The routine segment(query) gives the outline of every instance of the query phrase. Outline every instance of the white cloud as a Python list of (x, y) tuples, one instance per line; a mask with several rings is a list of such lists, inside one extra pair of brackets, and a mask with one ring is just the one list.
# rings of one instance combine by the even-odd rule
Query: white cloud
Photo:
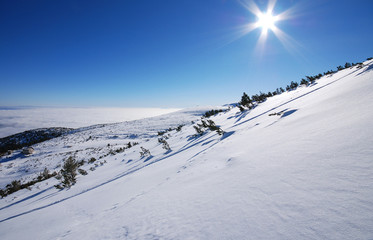
[(144, 108), (8, 108), (0, 109), (0, 138), (20, 132), (36, 128), (57, 127), (62, 127), (77, 128), (96, 124), (122, 122), (156, 116), (179, 110), (179, 109)]

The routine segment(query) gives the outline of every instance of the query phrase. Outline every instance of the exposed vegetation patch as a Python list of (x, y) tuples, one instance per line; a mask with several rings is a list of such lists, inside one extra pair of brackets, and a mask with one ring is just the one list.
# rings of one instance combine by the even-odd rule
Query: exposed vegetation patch
[(221, 112), (225, 112), (224, 111), (223, 109), (216, 109), (214, 110), (215, 109), (208, 111), (203, 114), (203, 117), (207, 118), (211, 116), (213, 116)]
[(5, 189), (0, 189), (0, 195), (2, 198), (7, 196), (8, 195), (20, 190), (25, 189), (25, 188), (30, 189), (31, 186), (37, 183), (48, 179), (56, 176), (58, 172), (54, 172), (50, 173), (48, 169), (46, 167), (43, 172), (38, 175), (37, 177), (32, 180), (25, 183), (21, 183), (21, 180), (15, 180), (8, 184)]
[(208, 129), (212, 131), (216, 131), (219, 135), (223, 135), (224, 133), (224, 132), (220, 127), (216, 125), (214, 121), (209, 119), (205, 121), (204, 119), (201, 119), (201, 123), (197, 123), (197, 125), (195, 126), (193, 126), (196, 131), (196, 135), (194, 136), (199, 136), (203, 135), (206, 130)]
[(9, 136), (4, 138), (0, 138), (0, 156), (4, 155), (9, 150), (15, 150), (30, 146), (34, 144), (42, 142), (50, 139), (55, 138), (68, 133), (74, 129), (68, 128), (42, 128), (40, 129), (36, 129), (27, 131)]
[[(363, 68), (363, 63), (351, 63), (347, 62), (343, 65), (337, 66), (337, 70), (330, 70), (326, 72), (320, 73), (313, 76), (307, 76), (301, 79), (300, 83), (295, 81), (291, 81), (289, 85), (286, 86), (286, 91), (287, 91), (291, 91), (296, 89), (300, 86), (308, 86), (313, 84), (317, 80), (324, 76), (332, 75), (333, 74), (344, 69), (355, 67), (359, 68)], [(285, 90), (281, 87), (274, 90), (276, 91), (266, 93), (260, 92), (259, 94), (255, 94), (250, 97), (244, 92), (241, 99), (238, 103), (238, 107), (242, 113), (247, 109), (252, 109), (260, 103), (264, 102), (267, 98), (282, 94)], [(367, 60), (372, 60), (373, 58), (367, 58)]]

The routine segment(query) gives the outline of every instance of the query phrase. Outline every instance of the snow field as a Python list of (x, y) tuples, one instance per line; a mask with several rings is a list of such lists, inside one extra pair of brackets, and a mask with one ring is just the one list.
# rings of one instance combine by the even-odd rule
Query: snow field
[[(51, 186), (57, 183), (57, 179), (50, 179), (29, 190), (22, 190), (0, 200), (0, 239), (373, 239), (373, 150), (371, 146), (373, 133), (373, 103), (372, 99), (373, 83), (372, 61), (368, 61), (362, 69), (352, 68), (341, 71), (330, 77), (323, 77), (312, 86), (304, 87), (270, 98), (252, 110), (242, 113), (236, 108), (210, 118), (226, 132), (223, 136), (210, 131), (199, 137), (193, 137), (195, 132), (190, 122), (198, 120), (200, 114), (208, 109), (184, 111), (163, 116), (130, 122), (85, 128), (65, 137), (54, 139), (36, 146), (37, 154), (27, 159), (15, 159), (2, 163), (1, 180), (2, 184), (20, 174), (26, 161), (32, 162), (39, 159), (40, 165), (30, 176), (48, 164), (54, 168), (70, 154), (74, 154), (78, 160), (105, 155), (111, 149), (115, 150), (129, 142), (139, 142), (139, 144), (118, 154), (106, 156), (96, 161), (107, 161), (85, 176), (79, 176), (77, 183), (71, 189), (60, 191)], [(168, 152), (158, 143), (156, 131), (187, 124), (180, 132), (171, 131), (167, 140), (172, 150)], [(150, 150), (152, 158), (140, 158), (140, 146)], [(282, 115), (268, 116), (281, 111)], [(94, 139), (87, 141), (90, 135)], [(13, 168), (7, 168), (13, 162)], [(88, 169), (90, 164), (82, 167)]]

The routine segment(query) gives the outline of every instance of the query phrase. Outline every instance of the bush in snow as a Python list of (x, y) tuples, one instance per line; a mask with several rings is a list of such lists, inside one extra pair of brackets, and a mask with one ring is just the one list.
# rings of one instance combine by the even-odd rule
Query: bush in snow
[(61, 182), (63, 188), (69, 188), (76, 183), (76, 178), (78, 165), (79, 165), (77, 161), (71, 156), (69, 158), (65, 160), (63, 166), (61, 170), (62, 181)]
[(215, 110), (211, 110), (204, 113), (203, 117), (207, 118), (209, 117), (217, 114), (224, 111), (225, 110), (219, 109)]
[(215, 131), (220, 135), (221, 135), (225, 132), (218, 126), (216, 126), (215, 122), (211, 120), (207, 120), (207, 126), (211, 131)]
[(140, 149), (141, 147), (140, 156), (143, 157), (147, 157), (151, 156), (151, 154), (149, 150), (144, 148), (144, 147), (141, 146)]
[(193, 126), (196, 132), (196, 135), (194, 136), (201, 136), (204, 132), (202, 128), (198, 126)]
[(162, 144), (162, 148), (168, 151), (171, 150), (171, 149), (167, 141), (163, 138), (158, 138), (158, 142)]
[(292, 90), (297, 88), (299, 84), (296, 82), (292, 81), (290, 85), (290, 87)]
[(224, 132), (220, 127), (216, 126), (215, 122), (212, 120), (208, 119), (207, 121), (203, 120), (201, 120), (201, 124), (197, 124), (197, 126), (193, 126), (197, 133), (195, 136), (199, 136), (203, 135), (204, 131), (206, 128), (212, 131), (216, 131), (219, 135), (222, 135)]
[(183, 126), (185, 125), (180, 124), (182, 125), (179, 125), (176, 129), (177, 132), (181, 131)]
[(241, 98), (241, 102), (240, 100), (239, 104), (246, 107), (250, 107), (251, 102), (252, 102), (249, 96), (244, 92)]
[(87, 171), (86, 171), (83, 169), (79, 168), (78, 171), (81, 175), (87, 175), (88, 174)]
[(13, 192), (17, 191), (21, 189), (21, 184), (20, 180), (15, 180), (11, 182), (12, 183), (7, 185), (8, 192)]
[(300, 83), (300, 85), (302, 85), (307, 86), (309, 82), (303, 78), (302, 79)]
[(240, 105), (238, 105), (239, 110), (242, 112), (246, 111), (245, 110), (245, 108), (244, 108)]
[(90, 164), (95, 162), (96, 160), (97, 159), (93, 157), (87, 162)]

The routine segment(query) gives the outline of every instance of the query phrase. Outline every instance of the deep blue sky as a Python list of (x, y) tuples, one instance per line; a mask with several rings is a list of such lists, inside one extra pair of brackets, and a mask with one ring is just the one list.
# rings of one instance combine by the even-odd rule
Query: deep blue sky
[[(286, 86), (291, 81), (298, 81), (303, 77), (328, 70), (346, 62), (362, 61), (373, 55), (373, 1), (369, 0), (278, 0), (274, 10), (275, 14), (291, 8), (293, 17), (275, 24), (299, 44), (285, 46), (270, 32), (263, 51), (259, 51), (256, 46), (261, 30), (257, 29), (233, 42), (236, 28), (246, 23), (255, 22), (256, 17), (235, 0), (164, 0), (80, 1), (70, 0), (22, 1), (0, 0), (0, 106), (34, 105), (43, 106), (186, 107), (200, 105), (215, 105), (238, 101), (244, 91), (250, 94)], [(266, 9), (267, 1), (255, 1), (262, 10)]]

